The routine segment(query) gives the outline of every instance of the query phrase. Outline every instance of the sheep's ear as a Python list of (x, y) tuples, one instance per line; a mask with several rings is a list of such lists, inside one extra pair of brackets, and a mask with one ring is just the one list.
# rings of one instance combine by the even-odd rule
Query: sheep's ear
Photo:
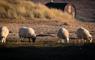
[(92, 32), (89, 33), (92, 34)]
[(12, 33), (12, 31), (9, 31), (9, 33)]

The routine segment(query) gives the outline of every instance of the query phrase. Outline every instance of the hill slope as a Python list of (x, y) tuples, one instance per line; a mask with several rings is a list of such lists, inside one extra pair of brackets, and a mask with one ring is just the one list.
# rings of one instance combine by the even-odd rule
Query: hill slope
[(63, 13), (63, 11), (55, 9), (50, 9), (44, 5), (39, 3), (33, 3), (32, 1), (28, 0), (14, 0), (16, 1), (10, 0), (4, 0), (0, 1), (0, 18), (6, 19), (4, 18), (11, 19), (37, 19), (35, 18), (40, 19), (67, 19), (71, 17), (69, 14), (65, 13)]
[[(77, 13), (77, 18), (83, 21), (95, 21), (95, 16), (94, 18), (95, 14), (95, 9), (94, 4), (95, 6), (95, 0), (67, 0), (69, 2), (73, 3), (75, 5)], [(38, 1), (44, 3), (50, 2), (50, 0), (33, 0), (31, 1), (38, 2)], [(65, 0), (54, 0), (54, 2), (62, 2), (67, 1)]]

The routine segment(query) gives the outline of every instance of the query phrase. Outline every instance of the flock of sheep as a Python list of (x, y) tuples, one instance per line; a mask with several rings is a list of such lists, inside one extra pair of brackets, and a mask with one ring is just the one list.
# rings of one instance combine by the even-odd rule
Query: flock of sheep
[[(19, 36), (22, 41), (24, 38), (28, 38), (30, 42), (31, 39), (34, 44), (35, 41), (37, 36), (34, 29), (29, 27), (21, 27), (19, 30)], [(62, 27), (58, 30), (57, 37), (61, 39), (57, 42), (64, 43), (62, 42), (69, 43), (70, 38), (70, 34), (68, 30), (66, 28)], [(81, 40), (86, 40), (90, 41), (91, 44), (92, 40), (92, 36), (88, 30), (83, 27), (79, 27), (81, 28), (77, 29), (76, 33), (78, 38), (83, 39)], [(7, 39), (9, 32), (9, 28), (8, 30), (7, 26), (3, 26), (1, 27), (0, 28), (0, 39), (2, 43), (6, 43), (6, 37)]]

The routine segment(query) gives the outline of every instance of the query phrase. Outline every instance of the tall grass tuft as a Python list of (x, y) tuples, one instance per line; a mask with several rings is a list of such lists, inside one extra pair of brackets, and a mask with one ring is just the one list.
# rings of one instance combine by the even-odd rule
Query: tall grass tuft
[(33, 19), (37, 18), (38, 19), (59, 19), (68, 18), (68, 16), (67, 15), (63, 13), (63, 11), (56, 9), (51, 9), (40, 3), (33, 3), (32, 1), (28, 0), (1, 0), (0, 3), (0, 18), (4, 18), (15, 19), (24, 19), (28, 18)]

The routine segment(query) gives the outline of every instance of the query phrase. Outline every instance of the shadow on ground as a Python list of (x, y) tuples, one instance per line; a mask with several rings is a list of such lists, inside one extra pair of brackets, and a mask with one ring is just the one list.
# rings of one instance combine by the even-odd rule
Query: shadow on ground
[(0, 59), (28, 59), (26, 60), (30, 59), (37, 60), (35, 59), (40, 60), (38, 59), (43, 60), (61, 60), (66, 59), (64, 60), (70, 59), (74, 60), (78, 60), (82, 59), (80, 60), (89, 59), (90, 60), (95, 59), (95, 44), (85, 44), (82, 46), (73, 46), (59, 47), (39, 47), (41, 48), (35, 47), (25, 47), (27, 48), (23, 47), (17, 47), (13, 48), (12, 46), (12, 48), (6, 47), (1, 47), (0, 50)]

